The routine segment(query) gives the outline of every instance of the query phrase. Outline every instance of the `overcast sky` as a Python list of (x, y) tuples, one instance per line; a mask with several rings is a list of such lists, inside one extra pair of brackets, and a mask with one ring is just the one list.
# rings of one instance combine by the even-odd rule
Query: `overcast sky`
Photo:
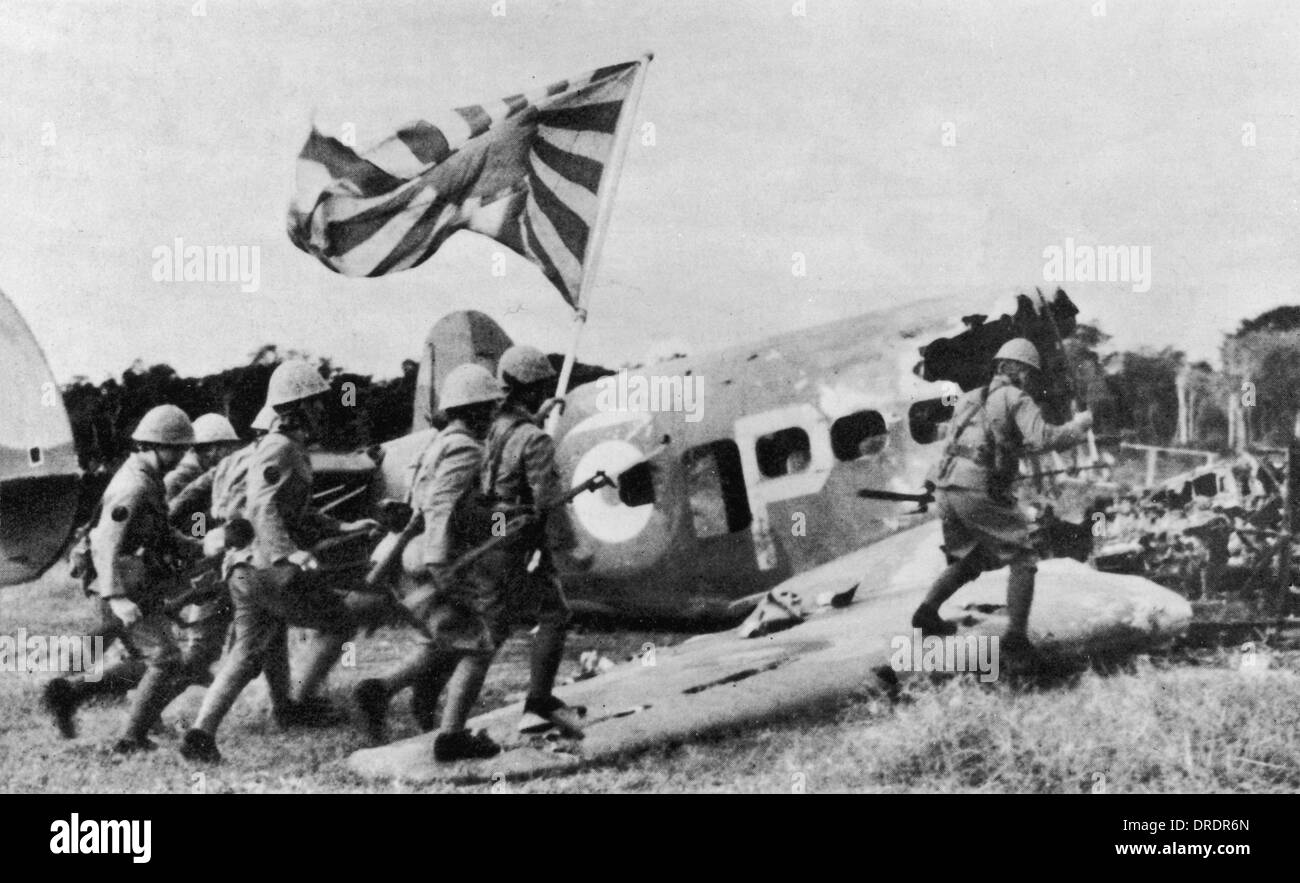
[[(508, 94), (654, 49), (638, 122), (653, 124), (653, 144), (631, 142), (579, 357), (609, 364), (641, 361), (654, 349), (702, 351), (926, 296), (975, 291), (994, 298), (1043, 284), (1044, 249), (1065, 244), (1150, 247), (1150, 291), (1136, 292), (1132, 281), (1063, 283), (1078, 304), (1123, 346), (1174, 344), (1198, 358), (1215, 356), (1222, 331), (1271, 306), (1297, 302), (1297, 247), (1300, 243), (1300, 3), (1120, 2), (1019, 3), (796, 2), (592, 3), (534, 0), (419, 2), (0, 3), (0, 286), (25, 314), (60, 379), (117, 374), (137, 357), (195, 374), (238, 364), (267, 341), (330, 356), (347, 368), (391, 377), (418, 349), (428, 326), (447, 311), (474, 306), (492, 315), (517, 339), (559, 352), (569, 344), (569, 309), (532, 266), (511, 256), (504, 277), (491, 274), (496, 244), (462, 232), (421, 268), (377, 280), (338, 277), (292, 246), (284, 232), (296, 157), (313, 119), (328, 132), (351, 123), (362, 146), (404, 121)], [(180, 238), (188, 245), (258, 246), (261, 288), (245, 294), (237, 284), (153, 281), (154, 252)], [(795, 253), (804, 255), (806, 275), (794, 275)]]

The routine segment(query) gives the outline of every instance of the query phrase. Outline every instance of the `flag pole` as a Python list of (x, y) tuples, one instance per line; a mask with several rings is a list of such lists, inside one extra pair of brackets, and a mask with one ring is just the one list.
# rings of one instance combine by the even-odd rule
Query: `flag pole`
[[(653, 58), (653, 52), (647, 51), (642, 56), (617, 126), (610, 165), (599, 186), (597, 215), (587, 249), (578, 289), (575, 294), (574, 333), (558, 378), (556, 396), (560, 397), (565, 394), (576, 360), (576, 353), (588, 313), (583, 297), (588, 294), (597, 269), (603, 241), (641, 95), (648, 64)], [(547, 421), (547, 432), (554, 432), (561, 413), (556, 410), (551, 412)]]

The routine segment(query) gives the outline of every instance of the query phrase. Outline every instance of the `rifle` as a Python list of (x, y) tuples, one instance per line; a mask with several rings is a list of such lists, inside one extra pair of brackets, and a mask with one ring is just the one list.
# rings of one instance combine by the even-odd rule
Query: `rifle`
[[(1065, 362), (1068, 371), (1069, 391), (1072, 406), (1076, 413), (1082, 410), (1080, 403), (1079, 385), (1073, 364), (1071, 363), (1055, 318), (1040, 288), (1036, 288), (1042, 311), (1047, 318), (1058, 348)], [(1099, 458), (1095, 437), (1090, 427), (1087, 433), (1090, 465), (1098, 462)]]
[(1030, 474), (1017, 474), (1012, 480), (1013, 482), (1031, 478), (1047, 477), (1059, 475), (1066, 475), (1073, 476), (1083, 471), (1094, 470), (1100, 470), (1108, 468), (1109, 464), (1102, 462), (1097, 463), (1045, 471), (1041, 472), (1036, 475)]
[(186, 570), (190, 588), (164, 602), (163, 611), (167, 616), (174, 618), (183, 608), (192, 604), (201, 604), (220, 596), (224, 590), (224, 583), (219, 577), (221, 565), (227, 551), (245, 548), (253, 539), (252, 525), (245, 518), (234, 518), (224, 525), (224, 541), (222, 550), (216, 554), (202, 558)]
[[(367, 588), (373, 588), (383, 582), (399, 559), (407, 544), (422, 532), (424, 527), (423, 513), (414, 509), (408, 504), (393, 500), (386, 500), (380, 504), (381, 510), (380, 521), (388, 526), (389, 532), (375, 551), (376, 558), (363, 580)], [(384, 543), (390, 544), (385, 548)]]
[(391, 597), (392, 605), (407, 623), (413, 627), (427, 640), (434, 639), (427, 626), (404, 602), (394, 580), (389, 579), (392, 570), (397, 565), (406, 546), (423, 531), (424, 525), (423, 513), (414, 509), (408, 504), (393, 500), (386, 500), (380, 504), (380, 521), (388, 525), (389, 531), (375, 551), (375, 558), (363, 581), (366, 588), (372, 590), (382, 585)]
[(928, 505), (935, 501), (932, 491), (928, 490), (919, 494), (914, 494), (872, 489), (859, 489), (856, 494), (860, 498), (902, 502), (914, 502), (918, 504), (918, 509), (905, 514), (925, 514), (928, 510)]
[[(173, 617), (186, 606), (205, 603), (221, 596), (225, 590), (225, 583), (219, 576), (226, 552), (245, 548), (253, 539), (252, 525), (244, 518), (234, 518), (224, 526), (226, 531), (223, 549), (216, 554), (201, 559), (185, 571), (191, 587), (166, 601), (163, 608), (165, 614)], [(327, 538), (314, 546), (312, 552), (317, 554), (370, 533), (372, 528), (366, 527)], [(354, 568), (352, 564), (322, 566), (326, 570), (345, 570)]]
[[(382, 584), (386, 587), (403, 618), (426, 638), (432, 639), (427, 625), (404, 601), (394, 581), (387, 578), (398, 562), (407, 544), (424, 530), (423, 514), (404, 503), (386, 501), (389, 524), (405, 522), (399, 531), (391, 531), (381, 543), (382, 551), (376, 550), (376, 558), (364, 580), (366, 587), (372, 589)], [(573, 488), (552, 504), (537, 512), (519, 517), (508, 523), (502, 532), (461, 555), (450, 567), (449, 575), (458, 574), (483, 555), (539, 522), (545, 514), (566, 504), (585, 491), (593, 491), (616, 484), (602, 471), (598, 471), (595, 475)], [(390, 544), (382, 549), (384, 543)]]
[[(597, 471), (594, 475), (570, 490), (546, 507), (515, 518), (507, 523), (504, 528), (489, 539), (465, 552), (452, 563), (448, 574), (457, 574), (486, 554), (517, 536), (523, 531), (538, 524), (546, 514), (566, 504), (585, 492), (598, 490), (604, 487), (613, 487), (617, 484), (603, 471)], [(381, 544), (390, 543), (381, 551), (377, 550), (377, 556), (365, 579), (367, 587), (374, 587), (385, 581), (386, 576), (399, 559), (407, 543), (423, 532), (423, 517), (421, 512), (411, 511), (400, 532), (390, 534)], [(409, 511), (407, 504), (393, 504), (394, 513), (400, 505)]]
[(522, 532), (539, 524), (548, 513), (561, 507), (585, 492), (598, 490), (605, 487), (617, 487), (616, 482), (601, 470), (570, 490), (547, 506), (517, 517), (506, 524), (504, 528), (489, 539), (462, 554), (451, 564), (449, 573), (458, 574), (489, 552), (505, 544)]
[[(928, 506), (936, 501), (932, 491), (927, 483), (927, 490), (922, 493), (906, 493), (874, 489), (860, 489), (856, 493), (859, 498), (901, 502), (913, 502), (918, 504), (918, 508), (905, 514), (924, 514), (928, 512)], [(1107, 468), (1108, 464), (1101, 463), (1061, 470), (1056, 470), (1040, 473), (1044, 477), (1059, 474), (1075, 474), (1080, 471)], [(1011, 481), (1018, 481), (1035, 476), (1017, 474)]]

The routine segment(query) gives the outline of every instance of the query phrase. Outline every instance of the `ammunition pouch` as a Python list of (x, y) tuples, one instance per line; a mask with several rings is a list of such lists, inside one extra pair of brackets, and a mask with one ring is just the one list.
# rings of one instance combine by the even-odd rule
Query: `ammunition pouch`
[[(453, 537), (462, 549), (471, 549), (498, 535), (512, 518), (531, 510), (532, 498), (507, 499), (498, 497), (495, 492), (504, 449), (509, 438), (520, 427), (530, 422), (518, 417), (503, 434), (489, 447), (480, 480), (470, 485), (457, 501), (449, 526)], [(504, 542), (503, 547), (520, 548), (525, 541), (523, 535), (531, 532), (526, 530)]]
[(470, 485), (464, 490), (453, 508), (448, 525), (450, 533), (456, 544), (463, 548), (471, 548), (491, 538), (494, 526), (499, 522), (497, 502), (493, 496), (483, 492), (476, 483)]

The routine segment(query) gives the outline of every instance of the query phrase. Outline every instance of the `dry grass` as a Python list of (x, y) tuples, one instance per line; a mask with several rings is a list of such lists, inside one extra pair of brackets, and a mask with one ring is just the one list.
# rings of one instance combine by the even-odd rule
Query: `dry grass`
[[(1238, 668), (1234, 652), (1214, 651), (1189, 664), (1140, 659), (1116, 674), (1085, 673), (1065, 685), (1036, 689), (962, 679), (908, 681), (894, 706), (867, 693), (846, 697), (840, 707), (745, 730), (714, 734), (684, 746), (668, 746), (564, 776), (511, 784), (511, 790), (557, 792), (843, 791), (1002, 792), (1086, 792), (1102, 786), (1109, 792), (1293, 792), (1300, 789), (1300, 669), (1296, 654), (1275, 654), (1272, 669), (1252, 674)], [(80, 714), (81, 738), (60, 741), (37, 702), (46, 675), (7, 673), (0, 677), (0, 697), (6, 712), (0, 724), (0, 779), (7, 791), (189, 791), (201, 786), (208, 792), (393, 792), (394, 786), (361, 781), (348, 772), (343, 761), (361, 742), (351, 729), (280, 733), (270, 724), (260, 691), (248, 691), (227, 720), (219, 736), (227, 761), (215, 768), (194, 768), (177, 756), (175, 734), (163, 735), (159, 752), (121, 761), (103, 752), (124, 718), (123, 703), (86, 707)], [(0, 633), (74, 633), (87, 627), (87, 607), (75, 593), (46, 583), (0, 591)], [(356, 667), (339, 670), (331, 681), (331, 696), (343, 702), (355, 681), (384, 670), (408, 650), (409, 634), (385, 630), (359, 643)], [(591, 648), (618, 660), (648, 641), (666, 644), (681, 636), (645, 631), (577, 633), (571, 639), (565, 673), (575, 674), (578, 653)], [(526, 684), (526, 634), (508, 644), (491, 675), (483, 704), (498, 705)], [(415, 732), (401, 699), (391, 715), (395, 738)], [(171, 719), (193, 712), (200, 694), (195, 689), (172, 708)]]

